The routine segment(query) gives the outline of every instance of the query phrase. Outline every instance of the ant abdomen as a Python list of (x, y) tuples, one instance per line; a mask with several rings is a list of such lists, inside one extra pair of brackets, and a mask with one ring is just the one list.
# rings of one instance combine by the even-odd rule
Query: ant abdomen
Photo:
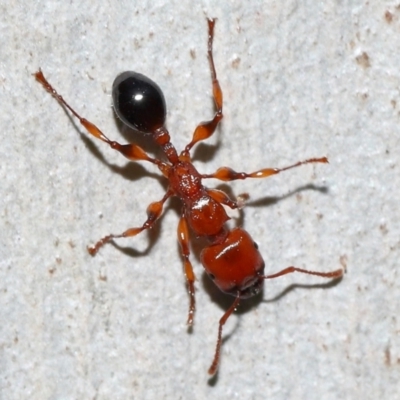
[(112, 89), (113, 104), (116, 115), (128, 126), (143, 133), (152, 133), (164, 126), (166, 115), (166, 108), (164, 96), (161, 90), (157, 84), (146, 76), (142, 74), (131, 71), (127, 71), (120, 74), (115, 78)]
[(220, 290), (228, 294), (242, 298), (252, 297), (260, 292), (263, 282), (263, 277), (265, 263), (254, 242), (250, 235), (244, 230), (240, 228), (236, 228), (229, 232), (225, 240), (221, 243), (204, 248), (201, 254), (201, 261), (207, 273)]

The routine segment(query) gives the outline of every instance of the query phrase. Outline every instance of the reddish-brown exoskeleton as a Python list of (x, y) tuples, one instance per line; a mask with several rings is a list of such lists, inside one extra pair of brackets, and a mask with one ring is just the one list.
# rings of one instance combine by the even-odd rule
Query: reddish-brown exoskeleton
[(229, 229), (226, 223), (229, 218), (224, 208), (239, 209), (243, 204), (243, 198), (233, 201), (222, 191), (203, 187), (202, 179), (214, 178), (224, 181), (251, 178), (265, 178), (304, 164), (313, 163), (328, 163), (327, 157), (314, 158), (299, 162), (284, 168), (265, 168), (251, 173), (237, 172), (227, 167), (222, 167), (212, 174), (200, 174), (191, 161), (190, 151), (195, 144), (212, 136), (222, 118), (222, 93), (217, 77), (213, 59), (212, 49), (215, 20), (208, 19), (208, 55), (211, 71), (213, 95), (217, 112), (212, 120), (200, 123), (195, 130), (191, 141), (179, 155), (170, 140), (169, 134), (165, 126), (166, 108), (163, 93), (157, 84), (142, 74), (130, 71), (122, 73), (115, 79), (112, 92), (114, 109), (119, 118), (131, 128), (148, 134), (162, 149), (168, 161), (161, 161), (146, 154), (144, 150), (135, 144), (122, 145), (117, 142), (109, 140), (95, 125), (79, 115), (56, 91), (45, 78), (41, 70), (35, 73), (36, 80), (77, 118), (90, 134), (106, 143), (132, 161), (145, 160), (157, 166), (169, 183), (169, 187), (162, 199), (149, 205), (147, 209), (147, 219), (142, 226), (128, 229), (120, 234), (111, 234), (101, 239), (92, 247), (87, 248), (90, 254), (95, 255), (102, 246), (115, 238), (132, 237), (145, 230), (152, 228), (162, 213), (164, 204), (171, 196), (177, 196), (183, 203), (182, 212), (178, 226), (178, 239), (181, 249), (190, 300), (187, 324), (192, 325), (195, 311), (195, 277), (190, 259), (189, 238), (189, 226), (196, 236), (207, 237), (208, 245), (201, 251), (201, 261), (207, 273), (219, 289), (235, 298), (232, 304), (219, 321), (216, 350), (208, 373), (213, 374), (217, 371), (220, 356), (222, 331), (224, 325), (241, 300), (258, 294), (262, 289), (264, 280), (278, 277), (295, 271), (307, 274), (334, 279), (342, 277), (343, 269), (323, 273), (292, 267), (286, 268), (275, 274), (264, 275), (264, 261), (252, 237), (242, 228)]

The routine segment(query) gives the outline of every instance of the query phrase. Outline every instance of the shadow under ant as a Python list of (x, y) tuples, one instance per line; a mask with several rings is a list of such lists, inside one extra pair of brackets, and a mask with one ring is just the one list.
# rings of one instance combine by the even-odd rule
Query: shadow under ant
[(203, 142), (200, 142), (196, 147), (193, 152), (192, 161), (198, 161), (206, 163), (214, 159), (215, 155), (219, 150), (221, 146), (221, 129), (216, 129), (218, 130), (213, 135), (217, 136), (217, 140), (215, 144), (211, 144)]
[[(309, 290), (320, 289), (326, 290), (336, 286), (342, 281), (343, 276), (324, 283), (308, 284), (291, 284), (275, 296), (268, 299), (263, 299), (265, 288), (255, 296), (248, 299), (241, 300), (238, 308), (234, 314), (239, 316), (236, 320), (235, 325), (231, 331), (223, 336), (222, 341), (222, 347), (240, 327), (241, 323), (241, 316), (247, 313), (252, 309), (257, 307), (261, 303), (273, 303), (280, 300), (291, 292), (297, 289), (305, 289)], [(216, 303), (224, 312), (232, 305), (233, 297), (220, 291), (212, 282), (205, 272), (202, 274), (202, 283), (209, 295), (212, 302)], [(218, 381), (219, 369), (216, 373), (208, 379), (208, 386), (215, 386)]]
[[(156, 224), (153, 229), (147, 230), (146, 235), (147, 233), (147, 238), (148, 242), (146, 248), (143, 250), (137, 250), (136, 248), (132, 247), (130, 243), (125, 246), (120, 245), (120, 241), (112, 240), (107, 244), (111, 245), (127, 256), (133, 258), (139, 257), (143, 257), (151, 253), (152, 249), (160, 237), (161, 229), (160, 225)], [(129, 240), (129, 238), (126, 239)]]
[(250, 200), (246, 201), (244, 208), (249, 207), (260, 207), (265, 208), (263, 207), (271, 206), (280, 202), (281, 201), (293, 196), (301, 192), (310, 190), (319, 192), (322, 194), (329, 194), (329, 187), (325, 186), (321, 186), (312, 184), (306, 184), (299, 187), (281, 196), (268, 196), (254, 200)]
[(134, 248), (131, 244), (134, 238), (125, 238), (126, 242), (130, 240), (129, 245), (123, 246), (119, 243), (124, 240), (124, 238), (120, 238), (116, 240), (112, 240), (107, 244), (112, 246), (120, 251), (127, 256), (132, 258), (141, 257), (145, 256), (150, 254), (152, 249), (159, 239), (161, 234), (162, 225), (162, 221), (164, 217), (171, 208), (179, 215), (181, 207), (179, 207), (179, 200), (176, 198), (172, 198), (166, 207), (164, 211), (160, 217), (151, 229), (147, 229), (146, 231), (141, 233), (142, 235), (146, 232), (148, 241), (146, 248), (143, 250), (138, 250)]
[[(158, 181), (163, 188), (167, 191), (167, 181), (158, 171), (154, 172), (150, 172), (138, 162), (127, 161), (124, 166), (114, 165), (107, 160), (97, 145), (94, 139), (90, 137), (80, 129), (81, 127), (76, 120), (73, 115), (70, 114), (64, 105), (60, 105), (66, 114), (70, 122), (79, 135), (85, 146), (92, 155), (103, 164), (109, 168), (113, 172), (130, 181), (137, 181), (146, 177), (150, 177)], [(143, 148), (147, 152), (151, 154), (156, 154), (155, 157), (158, 157), (159, 147), (145, 136), (147, 135), (126, 127), (114, 114), (114, 119), (118, 130), (128, 143), (132, 143), (133, 142)]]

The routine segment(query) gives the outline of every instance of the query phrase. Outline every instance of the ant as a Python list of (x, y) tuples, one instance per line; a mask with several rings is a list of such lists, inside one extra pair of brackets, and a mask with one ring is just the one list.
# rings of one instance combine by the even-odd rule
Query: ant
[(201, 180), (208, 178), (213, 178), (223, 181), (252, 178), (266, 178), (292, 168), (311, 163), (329, 163), (326, 157), (308, 159), (283, 168), (265, 168), (251, 173), (237, 172), (227, 167), (222, 167), (212, 174), (200, 174), (191, 161), (190, 151), (195, 144), (212, 136), (223, 117), (223, 99), (215, 68), (213, 57), (213, 43), (215, 19), (208, 19), (208, 57), (211, 71), (213, 95), (216, 111), (213, 119), (199, 124), (196, 128), (190, 142), (179, 155), (171, 142), (169, 133), (165, 126), (166, 108), (164, 96), (158, 85), (147, 77), (137, 72), (127, 71), (118, 75), (114, 81), (112, 90), (113, 104), (116, 115), (130, 128), (149, 135), (155, 143), (160, 146), (168, 161), (163, 161), (150, 157), (142, 148), (135, 144), (122, 144), (108, 139), (98, 127), (78, 114), (48, 82), (40, 69), (34, 75), (36, 79), (57, 101), (77, 118), (90, 135), (106, 143), (131, 161), (143, 160), (156, 165), (169, 183), (168, 189), (161, 200), (151, 203), (147, 209), (147, 218), (142, 226), (131, 228), (120, 234), (110, 234), (99, 240), (94, 246), (88, 247), (88, 252), (93, 256), (107, 243), (117, 238), (133, 237), (144, 231), (152, 228), (162, 213), (165, 202), (172, 196), (177, 196), (183, 203), (177, 231), (188, 289), (189, 297), (188, 325), (192, 327), (195, 310), (195, 276), (190, 259), (189, 236), (189, 226), (196, 237), (204, 236), (208, 241), (208, 245), (201, 251), (201, 262), (207, 273), (221, 291), (234, 297), (233, 303), (225, 312), (219, 322), (215, 354), (208, 373), (213, 376), (217, 371), (221, 352), (223, 326), (242, 300), (259, 294), (262, 290), (264, 281), (295, 272), (319, 276), (325, 278), (338, 279), (343, 276), (344, 270), (340, 269), (330, 272), (318, 272), (290, 266), (274, 274), (264, 275), (265, 264), (256, 244), (248, 232), (238, 227), (231, 229), (225, 224), (229, 218), (224, 208), (241, 209), (249, 195), (241, 195), (235, 201), (222, 191), (205, 187)]

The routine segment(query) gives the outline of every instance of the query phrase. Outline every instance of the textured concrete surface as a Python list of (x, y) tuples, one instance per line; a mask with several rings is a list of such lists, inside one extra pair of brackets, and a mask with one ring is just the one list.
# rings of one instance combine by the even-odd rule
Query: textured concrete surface
[[(1, 201), (0, 288), (0, 398), (8, 399), (189, 399), (320, 399), (396, 399), (400, 369), (399, 320), (399, 150), (400, 14), (393, 2), (345, 2), (247, 1), (235, 6), (233, 2), (200, 1), (195, 5), (187, 1), (119, 2), (36, 1), (32, 6), (5, 0), (0, 7)], [(179, 151), (188, 141), (197, 123), (212, 116), (211, 86), (207, 60), (205, 15), (216, 17), (215, 60), (225, 98), (225, 118), (217, 134), (195, 152), (198, 169), (208, 173), (225, 164), (246, 172), (269, 166), (280, 167), (309, 157), (328, 156), (331, 164), (306, 166), (266, 180), (233, 182), (231, 195), (248, 192), (252, 195), (240, 221), (258, 243), (266, 261), (266, 271), (270, 274), (289, 265), (326, 271), (347, 265), (347, 276), (334, 286), (316, 277), (293, 275), (267, 282), (263, 297), (243, 304), (226, 326), (220, 372), (211, 382), (206, 374), (214, 351), (218, 320), (232, 301), (216, 291), (203, 274), (196, 249), (192, 258), (197, 276), (197, 310), (194, 331), (189, 335), (185, 326), (188, 302), (176, 238), (179, 202), (174, 200), (154, 232), (104, 247), (94, 259), (87, 254), (85, 247), (108, 233), (143, 224), (147, 202), (161, 198), (165, 186), (152, 165), (127, 163), (121, 156), (86, 134), (35, 81), (31, 74), (41, 67), (50, 81), (77, 110), (104, 130), (109, 137), (124, 143), (132, 139), (116, 122), (111, 109), (110, 87), (117, 73), (131, 68), (152, 77), (164, 91), (168, 107), (168, 128)], [(158, 150), (142, 136), (133, 139), (153, 155)]]

